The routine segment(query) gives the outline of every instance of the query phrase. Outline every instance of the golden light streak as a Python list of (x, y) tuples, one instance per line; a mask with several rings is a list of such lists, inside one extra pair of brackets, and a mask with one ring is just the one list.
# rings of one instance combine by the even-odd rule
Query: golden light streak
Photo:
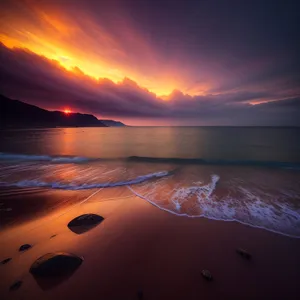
[[(121, 31), (124, 40), (110, 32), (86, 13), (80, 11), (66, 12), (48, 3), (44, 8), (42, 1), (24, 1), (22, 9), (8, 10), (1, 13), (0, 41), (8, 48), (25, 48), (48, 59), (58, 61), (60, 65), (69, 71), (73, 72), (79, 68), (85, 74), (96, 79), (107, 78), (116, 83), (122, 82), (125, 77), (132, 79), (139, 85), (158, 95), (168, 95), (175, 89), (184, 90), (185, 84), (176, 73), (172, 66), (164, 67), (160, 64), (157, 53), (132, 26), (125, 21), (121, 22), (122, 28), (115, 28)], [(30, 12), (29, 17), (23, 12)], [(17, 8), (22, 4), (18, 3)]]

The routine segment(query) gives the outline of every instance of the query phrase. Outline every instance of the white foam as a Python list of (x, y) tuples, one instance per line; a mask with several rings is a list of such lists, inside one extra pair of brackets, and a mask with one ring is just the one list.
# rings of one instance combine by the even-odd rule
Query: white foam
[(287, 202), (278, 201), (270, 194), (257, 189), (250, 190), (242, 186), (237, 187), (240, 193), (238, 197), (227, 195), (218, 198), (214, 193), (220, 176), (212, 176), (211, 182), (207, 185), (176, 188), (172, 190), (171, 196), (166, 199), (157, 199), (158, 195), (162, 195), (155, 190), (161, 188), (157, 182), (149, 188), (150, 192), (145, 189), (128, 187), (135, 195), (164, 211), (182, 217), (188, 217), (193, 218), (202, 217), (215, 220), (236, 222), (253, 227), (262, 229), (290, 237), (296, 238), (300, 238), (300, 210), (293, 207)]
[(29, 180), (23, 180), (11, 183), (7, 182), (0, 182), (0, 186), (9, 187), (36, 187), (56, 189), (73, 190), (81, 190), (101, 188), (115, 187), (120, 186), (137, 184), (145, 182), (145, 181), (157, 178), (161, 178), (169, 175), (169, 172), (165, 171), (160, 171), (162, 172), (157, 172), (148, 174), (141, 176), (136, 177), (136, 178), (125, 181), (115, 182), (93, 183), (85, 183), (79, 184), (71, 183), (53, 182), (49, 182), (41, 181), (37, 179)]
[(180, 211), (182, 203), (191, 197), (196, 195), (198, 199), (199, 203), (201, 200), (203, 196), (207, 201), (215, 189), (217, 183), (219, 179), (219, 175), (214, 175), (211, 177), (211, 181), (209, 184), (200, 186), (193, 186), (186, 188), (181, 188), (177, 189), (171, 198), (171, 202), (173, 202), (177, 211)]

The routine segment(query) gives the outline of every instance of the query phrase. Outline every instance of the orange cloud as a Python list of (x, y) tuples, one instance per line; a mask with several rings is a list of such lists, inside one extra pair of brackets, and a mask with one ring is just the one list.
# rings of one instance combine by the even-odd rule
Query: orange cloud
[(78, 68), (86, 75), (96, 78), (107, 78), (116, 83), (122, 81), (125, 77), (129, 77), (150, 91), (160, 95), (170, 94), (175, 89), (185, 89), (184, 81), (171, 65), (162, 65), (159, 56), (143, 36), (122, 14), (112, 22), (111, 26), (102, 23), (89, 12), (75, 7), (57, 7), (54, 2), (46, 1), (29, 1), (11, 1), (10, 6), (3, 7), (1, 18), (0, 41), (9, 48), (19, 47), (26, 48), (35, 53), (57, 61), (65, 68), (72, 71)]

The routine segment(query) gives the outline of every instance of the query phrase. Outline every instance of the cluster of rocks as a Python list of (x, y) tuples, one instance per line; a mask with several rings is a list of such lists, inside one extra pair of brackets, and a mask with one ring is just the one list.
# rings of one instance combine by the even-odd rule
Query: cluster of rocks
[[(38, 258), (30, 267), (29, 271), (33, 276), (41, 287), (46, 289), (61, 282), (72, 274), (83, 262), (83, 258), (71, 253), (63, 252), (55, 252), (51, 253), (48, 253)], [(103, 217), (95, 214), (85, 214), (75, 218), (68, 223), (68, 228), (73, 232), (77, 234), (81, 234), (100, 224), (104, 219)], [(11, 285), (9, 289), (12, 291), (18, 290), (21, 286), (23, 282), (20, 279)], [(19, 252), (24, 252), (33, 247), (31, 244), (24, 244), (19, 247)], [(4, 265), (10, 262), (13, 258), (7, 258), (1, 261), (1, 264)], [(54, 238), (57, 234), (53, 234), (50, 238)]]
[[(62, 279), (68, 277), (83, 263), (83, 258), (71, 253), (63, 252), (55, 252), (53, 253), (48, 253), (38, 258), (31, 266), (29, 271), (34, 277), (40, 286), (47, 288), (47, 279), (55, 279), (54, 282), (56, 284), (60, 283)], [(83, 214), (70, 221), (67, 226), (73, 232), (77, 234), (81, 234), (100, 224), (104, 219), (103, 217), (95, 214)], [(252, 258), (251, 254), (243, 248), (239, 248), (235, 251), (243, 258), (249, 260)], [(213, 276), (209, 270), (203, 269), (201, 273), (204, 278), (209, 281), (213, 281)], [(18, 280), (10, 286), (10, 290), (14, 291), (20, 288), (22, 284), (22, 280)], [(33, 247), (29, 244), (24, 244), (19, 247), (19, 252), (24, 252)], [(6, 264), (12, 260), (12, 258), (7, 258), (1, 261), (2, 266)], [(139, 300), (143, 298), (143, 291), (139, 290), (137, 294)], [(57, 234), (53, 234), (50, 238), (54, 238)]]

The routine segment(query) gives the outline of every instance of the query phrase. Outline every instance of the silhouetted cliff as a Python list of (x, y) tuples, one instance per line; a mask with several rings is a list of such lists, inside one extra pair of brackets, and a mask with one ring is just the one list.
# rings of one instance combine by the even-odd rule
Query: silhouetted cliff
[(112, 122), (120, 123), (124, 126), (121, 122), (111, 121), (110, 125), (103, 122), (99, 120), (94, 116), (89, 114), (73, 113), (65, 114), (64, 112), (56, 111), (50, 111), (16, 100), (12, 100), (4, 96), (0, 95), (0, 128), (15, 127), (22, 127), (20, 128), (29, 127), (105, 127), (114, 126)]

